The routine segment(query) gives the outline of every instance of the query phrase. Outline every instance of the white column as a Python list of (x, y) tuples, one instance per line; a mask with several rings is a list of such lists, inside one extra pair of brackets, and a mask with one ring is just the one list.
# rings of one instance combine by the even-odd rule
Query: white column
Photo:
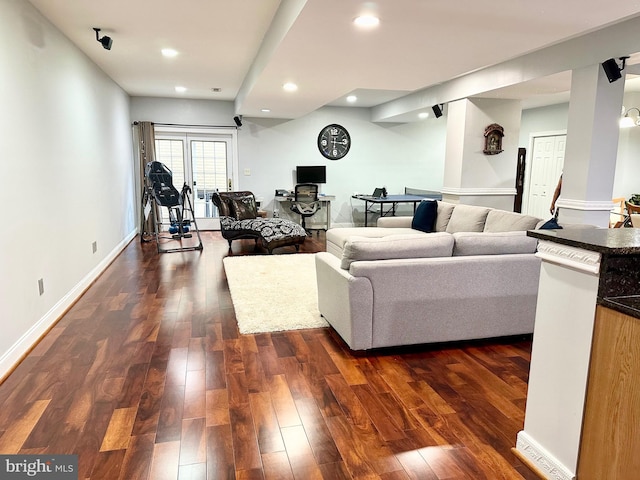
[(537, 255), (542, 258), (525, 417), (524, 428), (517, 436), (516, 450), (520, 456), (524, 457), (549, 479), (560, 480), (573, 480), (576, 474), (583, 414), (599, 279), (600, 257), (598, 253), (540, 240)]
[[(516, 192), (515, 181), (521, 114), (521, 102), (517, 100), (485, 99), (474, 98), (460, 100), (447, 104), (447, 131), (443, 189), (443, 199), (455, 203), (480, 205), (512, 211)], [(485, 128), (495, 122), (505, 128), (502, 143), (503, 152), (496, 155), (487, 155), (483, 153)]]
[(613, 83), (609, 83), (600, 63), (572, 71), (572, 77), (563, 178), (563, 183), (561, 197), (557, 204), (560, 209), (560, 221), (568, 223), (584, 223), (607, 227), (609, 223), (609, 212), (612, 207), (613, 188), (619, 135), (619, 128), (624, 90), (624, 77)]

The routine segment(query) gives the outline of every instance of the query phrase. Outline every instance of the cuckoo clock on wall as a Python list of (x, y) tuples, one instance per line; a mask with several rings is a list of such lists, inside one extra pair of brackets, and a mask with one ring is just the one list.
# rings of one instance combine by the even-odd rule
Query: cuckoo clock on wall
[(494, 123), (486, 127), (484, 132), (485, 142), (483, 153), (487, 155), (493, 155), (501, 153), (503, 151), (502, 146), (502, 139), (504, 136), (504, 131), (503, 127), (498, 124)]

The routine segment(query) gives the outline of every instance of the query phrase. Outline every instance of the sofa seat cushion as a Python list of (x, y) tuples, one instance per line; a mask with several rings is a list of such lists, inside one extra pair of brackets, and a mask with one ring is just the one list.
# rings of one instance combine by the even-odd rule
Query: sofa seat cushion
[(463, 232), (482, 232), (484, 229), (486, 219), (491, 208), (462, 204), (455, 205), (455, 207), (446, 228), (446, 232), (450, 233)]
[(448, 257), (452, 255), (454, 240), (452, 235), (445, 232), (418, 235), (412, 234), (387, 236), (378, 238), (353, 236), (348, 239), (344, 246), (341, 262), (341, 268), (346, 270), (350, 268), (351, 263), (358, 261), (415, 258)]
[(537, 217), (522, 214), (514, 212), (510, 212), (501, 210), (491, 210), (487, 215), (484, 228), (484, 232), (494, 232), (523, 231), (535, 229), (541, 219)]
[(349, 228), (333, 228), (328, 230), (326, 234), (327, 251), (340, 258), (345, 244), (349, 238), (355, 236), (371, 238), (379, 238), (399, 234), (403, 235), (407, 234), (420, 235), (425, 235), (424, 233), (414, 230), (409, 227), (397, 227), (392, 228), (378, 227), (353, 227)]
[(535, 253), (537, 248), (537, 239), (526, 236), (526, 231), (512, 231), (510, 232), (457, 232), (453, 234), (454, 241), (453, 256), (490, 255), (515, 254), (520, 254)]

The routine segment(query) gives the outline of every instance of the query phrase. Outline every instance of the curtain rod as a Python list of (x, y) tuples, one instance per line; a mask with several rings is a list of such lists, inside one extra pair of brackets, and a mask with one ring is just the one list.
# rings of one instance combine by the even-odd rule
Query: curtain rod
[[(200, 128), (239, 128), (234, 125), (193, 125), (181, 124), (167, 123), (149, 122), (155, 126), (167, 126), (171, 127), (173, 126), (177, 127)], [(135, 120), (132, 125), (137, 125), (141, 122)]]

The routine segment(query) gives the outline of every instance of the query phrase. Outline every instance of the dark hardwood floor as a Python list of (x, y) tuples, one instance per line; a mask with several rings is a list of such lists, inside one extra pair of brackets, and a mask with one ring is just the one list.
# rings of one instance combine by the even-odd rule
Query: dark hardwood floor
[[(154, 243), (142, 244), (136, 238), (0, 386), (0, 453), (78, 454), (80, 479), (135, 480), (236, 479), (536, 479), (510, 451), (523, 424), (531, 343), (529, 339), (430, 346), (353, 356), (329, 328), (254, 335), (239, 335), (222, 264), (229, 248), (218, 232), (203, 232), (204, 251), (157, 254)], [(300, 251), (316, 252), (324, 249), (324, 234), (307, 239)], [(234, 254), (253, 254), (253, 241), (234, 242)], [(296, 254), (290, 246), (275, 253)]]

